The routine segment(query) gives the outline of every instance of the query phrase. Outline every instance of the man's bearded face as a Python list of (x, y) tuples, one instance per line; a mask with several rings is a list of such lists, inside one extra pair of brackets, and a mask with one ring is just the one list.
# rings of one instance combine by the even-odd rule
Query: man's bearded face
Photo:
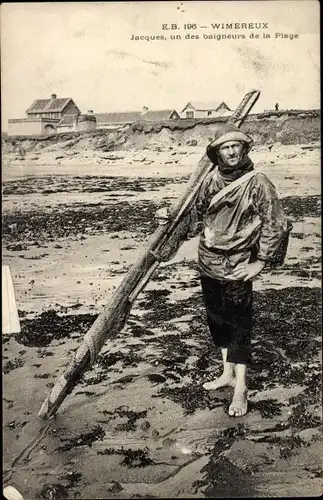
[(235, 167), (239, 165), (245, 153), (245, 147), (243, 143), (236, 141), (228, 141), (221, 145), (218, 150), (218, 154), (224, 164), (228, 166)]

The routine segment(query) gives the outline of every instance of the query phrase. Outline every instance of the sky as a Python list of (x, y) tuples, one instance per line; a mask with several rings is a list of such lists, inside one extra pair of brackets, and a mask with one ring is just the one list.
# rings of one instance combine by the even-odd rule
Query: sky
[[(35, 99), (47, 99), (54, 92), (59, 97), (72, 97), (82, 111), (107, 112), (141, 110), (145, 105), (150, 109), (175, 109), (180, 112), (189, 101), (224, 101), (234, 110), (245, 93), (254, 87), (261, 91), (260, 99), (254, 108), (255, 112), (272, 109), (277, 101), (282, 109), (308, 109), (320, 107), (319, 24), (319, 2), (315, 0), (248, 0), (250, 1), (146, 2), (1, 3), (1, 52), (2, 126), (5, 131), (8, 118), (23, 118), (27, 109)], [(269, 28), (251, 30), (213, 29), (211, 23), (267, 23)], [(203, 35), (244, 34), (246, 38), (218, 40)], [(134, 36), (161, 36), (168, 37), (163, 40), (130, 40)], [(178, 30), (162, 30), (162, 24), (177, 24)], [(276, 33), (299, 36), (295, 39), (275, 37)], [(196, 24), (196, 29), (184, 29), (184, 25)], [(181, 39), (170, 40), (172, 34), (180, 35)], [(188, 35), (198, 35), (199, 39), (186, 39)], [(259, 34), (259, 39), (248, 37), (252, 34)], [(263, 39), (263, 33), (269, 34), (270, 38)]]

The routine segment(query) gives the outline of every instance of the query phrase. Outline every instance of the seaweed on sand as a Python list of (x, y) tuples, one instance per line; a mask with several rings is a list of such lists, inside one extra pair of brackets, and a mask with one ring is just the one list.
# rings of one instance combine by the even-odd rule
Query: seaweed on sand
[(199, 487), (205, 486), (204, 495), (209, 498), (252, 498), (256, 496), (254, 489), (251, 472), (240, 469), (223, 456), (218, 457), (217, 455), (212, 455), (208, 464), (200, 470), (205, 473), (204, 479), (199, 481)]
[[(175, 319), (187, 314), (191, 314), (202, 307), (202, 299), (200, 293), (196, 293), (189, 298), (172, 302), (168, 301), (165, 297), (166, 294), (162, 294), (163, 291), (158, 291), (156, 298), (151, 293), (157, 291), (151, 291), (148, 296), (149, 298), (153, 297), (154, 298), (147, 303), (138, 304), (149, 310), (144, 314), (142, 319), (149, 328), (161, 326), (173, 319)], [(167, 324), (167, 328), (170, 330), (171, 324)], [(167, 291), (167, 295), (171, 292)]]
[(54, 340), (59, 340), (70, 336), (76, 332), (80, 334), (85, 333), (90, 327), (96, 318), (96, 314), (67, 315), (63, 316), (59, 315), (55, 310), (51, 309), (42, 313), (37, 317), (33, 319), (25, 319), (21, 321), (21, 332), (16, 334), (15, 335), (15, 340), (19, 343), (31, 347), (44, 347), (49, 345)]
[(288, 215), (291, 215), (296, 218), (311, 217), (321, 217), (320, 196), (318, 195), (312, 195), (310, 196), (288, 196), (283, 198), (282, 202), (284, 209)]
[(116, 413), (119, 417), (124, 418), (124, 416), (127, 420), (126, 422), (118, 424), (115, 428), (116, 430), (123, 431), (129, 431), (136, 430), (137, 426), (136, 423), (138, 419), (146, 418), (147, 414), (147, 410), (139, 411), (130, 410), (126, 407), (120, 407), (116, 409), (114, 413)]
[(68, 488), (61, 484), (57, 483), (54, 484), (47, 484), (43, 486), (41, 490), (38, 494), (38, 498), (41, 500), (65, 500), (69, 498)]
[(187, 181), (187, 176), (178, 176), (170, 178), (166, 177), (136, 177), (135, 179), (127, 177), (99, 176), (85, 176), (63, 177), (55, 174), (55, 177), (37, 178), (35, 183), (35, 178), (29, 178), (21, 180), (7, 181), (4, 184), (3, 195), (11, 195), (9, 194), (21, 195), (49, 192), (47, 188), (50, 183), (51, 187), (50, 193), (75, 192), (99, 192), (122, 191), (130, 192), (135, 191), (141, 191), (143, 192), (166, 186), (166, 185), (184, 183)]
[[(321, 329), (319, 309), (320, 309), (320, 288), (291, 287), (279, 290), (268, 290), (254, 293), (253, 366), (249, 373), (248, 388), (257, 390), (279, 386), (305, 385), (305, 391), (308, 390), (307, 401), (320, 398), (316, 387), (319, 376), (314, 373), (312, 368), (309, 376), (308, 363), (318, 363), (315, 358), (321, 348), (318, 338)], [(201, 408), (212, 407), (212, 402), (198, 384), (204, 382), (203, 377), (208, 369), (216, 366), (215, 356), (216, 352), (205, 325), (194, 320), (191, 325), (187, 336), (170, 334), (160, 337), (161, 341), (154, 339), (159, 352), (163, 354), (163, 364), (168, 361), (174, 373), (180, 376), (189, 374), (194, 382), (186, 386), (173, 388), (163, 387), (158, 394), (171, 399), (181, 404), (186, 412), (192, 412)], [(182, 302), (186, 313), (191, 313), (194, 306), (194, 314), (202, 308), (197, 295), (186, 300), (178, 302), (176, 315), (180, 317), (183, 313)], [(279, 414), (280, 408), (273, 401), (265, 403), (258, 403), (253, 406), (265, 416)], [(183, 362), (190, 354), (196, 354), (197, 360), (188, 368)], [(195, 347), (184, 343), (186, 337), (201, 341)], [(173, 318), (173, 311), (166, 310), (163, 322)], [(151, 310), (152, 318), (155, 311)]]
[(202, 410), (207, 408), (211, 410), (217, 406), (221, 406), (225, 403), (218, 398), (210, 396), (210, 394), (200, 386), (195, 384), (187, 384), (180, 387), (168, 388), (170, 387), (162, 388), (158, 391), (157, 396), (153, 395), (151, 397), (166, 397), (177, 403), (181, 404), (185, 414), (188, 415), (194, 413), (197, 409)]
[[(27, 241), (38, 239), (40, 241), (55, 241), (59, 238), (77, 237), (82, 238), (84, 234), (95, 234), (102, 231), (106, 233), (131, 230), (133, 228), (141, 234), (151, 233), (156, 226), (156, 222), (152, 219), (151, 214), (157, 211), (158, 205), (145, 199), (130, 203), (126, 201), (106, 204), (88, 204), (84, 206), (62, 207), (58, 210), (43, 211), (37, 210), (20, 211), (18, 210), (13, 213), (3, 214), (3, 241), (5, 245), (9, 245), (24, 242), (24, 246), (16, 247), (21, 251), (26, 249)], [(17, 224), (18, 230), (13, 235), (9, 230), (9, 226), (13, 223)]]
[(146, 447), (142, 449), (132, 449), (130, 448), (126, 449), (122, 447), (120, 449), (112, 448), (107, 448), (104, 450), (100, 450), (96, 453), (99, 455), (111, 455), (116, 454), (124, 456), (123, 460), (122, 460), (121, 464), (130, 467), (128, 468), (145, 467), (149, 465), (154, 465), (154, 461), (149, 457), (149, 449)]
[(25, 363), (25, 362), (23, 359), (19, 358), (15, 358), (12, 360), (10, 360), (5, 363), (3, 367), (3, 373), (6, 374), (10, 373), (14, 369), (22, 367)]
[(254, 401), (250, 401), (249, 404), (249, 409), (252, 410), (258, 410), (263, 418), (271, 418), (277, 415), (281, 415), (282, 411), (281, 408), (281, 404), (276, 401), (273, 399), (264, 399), (266, 400)]
[(313, 415), (309, 412), (307, 407), (305, 401), (302, 401), (293, 408), (292, 409), (292, 413), (289, 418), (289, 422), (291, 426), (294, 430), (300, 431), (309, 428), (313, 428), (317, 427), (321, 425), (321, 419), (317, 416)]
[(103, 429), (100, 425), (96, 425), (89, 431), (72, 438), (63, 438), (60, 440), (67, 443), (63, 445), (59, 447), (58, 446), (58, 450), (63, 451), (68, 451), (76, 447), (85, 446), (92, 446), (93, 442), (103, 439), (105, 435), (105, 431)]

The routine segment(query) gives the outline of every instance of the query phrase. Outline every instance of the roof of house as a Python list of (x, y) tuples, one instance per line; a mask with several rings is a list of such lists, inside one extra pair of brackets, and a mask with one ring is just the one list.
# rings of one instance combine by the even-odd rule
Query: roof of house
[(232, 115), (232, 111), (227, 109), (222, 109), (216, 112), (217, 116), (223, 116), (221, 117), (230, 116)]
[(174, 112), (177, 113), (175, 109), (168, 109), (164, 110), (155, 110), (147, 111), (146, 113), (142, 114), (141, 118), (142, 120), (153, 121), (161, 121), (170, 119), (171, 116)]
[(98, 125), (99, 124), (108, 123), (120, 123), (118, 124), (127, 123), (132, 123), (135, 121), (139, 120), (142, 115), (142, 113), (138, 111), (139, 112), (125, 112), (103, 113), (96, 113), (94, 114), (97, 120)]
[(191, 101), (183, 108), (182, 113), (187, 107), (191, 107), (199, 111), (213, 110), (217, 110), (223, 103), (227, 106), (225, 102), (224, 101), (212, 102), (205, 102)]
[(96, 113), (95, 115), (98, 124), (109, 123), (132, 123), (139, 120), (146, 121), (157, 121), (168, 120), (174, 111), (176, 114), (176, 110), (172, 109), (167, 109), (165, 110), (149, 110), (145, 112), (137, 111), (130, 112), (100, 113)]
[(69, 98), (58, 98), (54, 99), (39, 99), (35, 100), (33, 104), (28, 108), (27, 113), (40, 113), (57, 112), (61, 112), (67, 105), (73, 99)]

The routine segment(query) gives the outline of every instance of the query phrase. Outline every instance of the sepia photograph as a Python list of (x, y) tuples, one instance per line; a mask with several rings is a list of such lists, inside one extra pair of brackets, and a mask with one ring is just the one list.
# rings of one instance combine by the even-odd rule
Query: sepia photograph
[(316, 0), (250, 0), (172, 1), (112, 2), (2, 2), (1, 11), (2, 260), (3, 497), (7, 500), (40, 500), (162, 498), (262, 498), (317, 497), (322, 495), (321, 179), (320, 174), (320, 3)]

